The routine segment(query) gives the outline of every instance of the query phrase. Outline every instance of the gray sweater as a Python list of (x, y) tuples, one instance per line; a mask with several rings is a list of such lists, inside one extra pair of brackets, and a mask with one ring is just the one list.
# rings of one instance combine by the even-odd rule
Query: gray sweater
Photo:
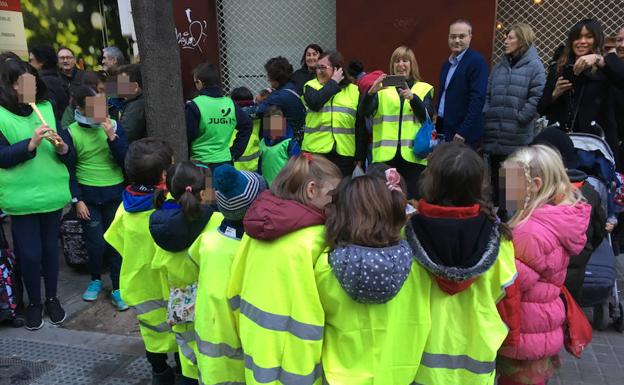
[(485, 152), (500, 155), (508, 155), (518, 148), (529, 144), (534, 136), (534, 123), (537, 116), (537, 105), (541, 97), (546, 80), (545, 70), (535, 47), (531, 46), (522, 56), (516, 64), (512, 67), (507, 57), (503, 58), (493, 69), (489, 79), (485, 107), (484, 105), (485, 130), (483, 140), (483, 148)]

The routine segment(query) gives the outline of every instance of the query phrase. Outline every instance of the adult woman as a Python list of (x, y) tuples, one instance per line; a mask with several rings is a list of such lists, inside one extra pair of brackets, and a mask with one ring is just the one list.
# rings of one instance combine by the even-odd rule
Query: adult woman
[(393, 53), (390, 60), (389, 71), (391, 75), (400, 75), (406, 78), (405, 85), (398, 87), (384, 87), (383, 82), (387, 75), (383, 74), (375, 80), (363, 101), (363, 109), (365, 116), (373, 118), (372, 139), (372, 158), (373, 164), (382, 162), (397, 169), (406, 180), (408, 185), (408, 198), (418, 197), (418, 180), (427, 163), (426, 159), (417, 158), (412, 151), (413, 142), (416, 135), (427, 115), (433, 116), (433, 86), (421, 81), (416, 60), (413, 51), (405, 46), (399, 46)]
[(294, 72), (291, 77), (292, 82), (295, 84), (295, 91), (301, 95), (303, 91), (304, 85), (315, 77), (315, 70), (317, 61), (323, 52), (322, 48), (317, 44), (312, 43), (306, 47), (300, 61), (301, 68)]
[(342, 55), (334, 51), (322, 53), (316, 64), (316, 78), (307, 82), (304, 87), (303, 99), (308, 109), (305, 122), (302, 150), (323, 155), (339, 167), (343, 175), (349, 175), (353, 172), (355, 159), (360, 162), (364, 160), (366, 147), (366, 135), (358, 123), (362, 120), (356, 120), (356, 113), (359, 100), (359, 90), (345, 75), (343, 71), (344, 65)]
[[(519, 23), (512, 26), (507, 33), (504, 43), (505, 49), (505, 57), (495, 65), (488, 82), (488, 87), (484, 109), (485, 121), (485, 130), (483, 140), (483, 150), (489, 154), (492, 186), (496, 197), (498, 192), (498, 170), (502, 161), (516, 149), (528, 145), (534, 137), (534, 122), (537, 117), (537, 105), (542, 94), (546, 79), (543, 65), (534, 46), (535, 34), (530, 26), (523, 23)], [(498, 199), (494, 201), (499, 204)]]
[[(601, 26), (597, 21), (590, 19), (585, 19), (576, 23), (569, 32), (564, 50), (556, 65), (550, 68), (542, 97), (538, 105), (538, 112), (542, 115), (546, 115), (550, 123), (558, 122), (562, 128), (577, 132), (585, 132), (604, 135), (612, 150), (616, 148), (619, 140), (612, 106), (610, 87), (613, 85), (619, 88), (624, 88), (624, 65), (614, 52), (610, 53), (605, 56), (601, 56), (601, 48), (603, 44), (604, 34)], [(590, 124), (594, 121), (604, 129), (602, 133)]]
[[(43, 274), (45, 285), (45, 307), (52, 324), (60, 324), (65, 318), (65, 313), (56, 297), (59, 268), (58, 243), (61, 210), (71, 199), (69, 191), (69, 172), (60, 160), (67, 160), (71, 153), (69, 147), (56, 132), (57, 126), (51, 103), (46, 98), (46, 88), (33, 67), (21, 61), (10, 59), (0, 63), (0, 181), (0, 207), (10, 215), (14, 244), (30, 303), (26, 311), (26, 328), (32, 330), (43, 327), (40, 281)], [(44, 119), (50, 126), (43, 124), (26, 101), (33, 96)]]
[[(285, 57), (279, 57), (269, 59), (265, 65), (268, 80), (273, 90), (266, 100), (259, 104), (256, 112), (256, 116), (263, 116), (267, 108), (271, 105), (276, 105), (281, 109), (286, 119), (288, 124), (294, 132), (295, 139), (300, 143), (302, 138), (302, 128), (304, 124), (305, 116), (305, 108), (298, 93), (295, 90), (295, 85), (290, 80), (293, 70), (292, 66)], [(263, 132), (263, 136), (268, 136), (268, 133)], [(293, 132), (288, 134), (292, 136)]]

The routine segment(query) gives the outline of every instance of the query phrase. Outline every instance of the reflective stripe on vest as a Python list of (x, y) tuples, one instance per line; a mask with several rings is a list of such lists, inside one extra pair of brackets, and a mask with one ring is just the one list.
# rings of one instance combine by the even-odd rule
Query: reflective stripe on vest
[[(355, 127), (357, 107), (359, 100), (359, 91), (356, 85), (349, 84), (334, 95), (317, 111), (308, 110), (305, 122), (302, 150), (307, 152), (325, 154), (330, 152), (335, 148), (336, 152), (343, 156), (355, 156)], [(318, 91), (324, 87), (317, 79), (313, 79), (305, 84), (304, 90), (308, 87)], [(305, 96), (301, 98), (305, 105)]]
[[(258, 172), (258, 166), (260, 155), (259, 143), (260, 139), (259, 137), (260, 119), (254, 119), (252, 122), (252, 131), (243, 153), (234, 163), (234, 167), (238, 170), (243, 171), (247, 171)], [(234, 130), (230, 143), (230, 148), (233, 144), (238, 131)]]
[[(381, 141), (375, 142), (372, 146), (372, 148), (375, 148), (387, 146), (390, 147), (395, 148), (399, 145), (399, 141), (395, 140), (383, 140)], [(401, 146), (413, 146), (413, 140), (401, 140), (400, 142)]]
[(476, 374), (485, 374), (493, 372), (497, 366), (495, 360), (488, 362), (477, 361), (466, 355), (433, 354), (424, 352), (420, 364), (430, 368), (453, 369), (463, 369)]
[[(378, 100), (378, 109), (373, 117), (372, 140), (373, 149), (372, 154), (374, 163), (385, 162), (392, 160), (396, 155), (398, 147), (400, 151), (401, 157), (408, 162), (426, 165), (427, 163), (426, 159), (417, 158), (412, 151), (413, 142), (421, 126), (421, 122), (417, 119), (412, 110), (409, 100), (404, 99), (401, 113), (400, 97), (395, 87), (391, 87), (380, 90), (377, 94)], [(411, 89), (415, 96), (422, 100), (428, 95), (433, 96), (433, 88), (430, 84), (423, 82), (416, 82)], [(388, 145), (380, 144), (381, 143), (391, 143), (388, 141), (395, 141), (397, 147), (392, 148)], [(400, 139), (401, 147), (397, 146)]]
[(195, 365), (197, 364), (197, 360), (194, 352), (190, 344), (191, 342), (195, 342), (194, 335), (196, 334), (192, 331), (187, 331), (182, 333), (175, 333), (177, 343), (181, 353), (190, 361)]
[(304, 340), (321, 340), (323, 336), (323, 327), (300, 322), (290, 317), (266, 312), (245, 301), (239, 297), (236, 302), (240, 303), (240, 312), (255, 323), (266, 329), (277, 331), (284, 331)]
[(276, 381), (284, 385), (313, 385), (316, 380), (322, 376), (322, 367), (320, 363), (315, 366), (314, 371), (307, 375), (300, 375), (289, 372), (280, 367), (267, 368), (263, 368), (255, 364), (252, 357), (248, 355), (245, 355), (245, 367), (252, 372), (255, 380), (260, 383), (268, 383)]
[(211, 357), (215, 358), (222, 357), (227, 357), (232, 359), (241, 360), (243, 359), (243, 352), (241, 348), (234, 348), (227, 344), (223, 343), (216, 344), (205, 341), (201, 339), (199, 335), (195, 332), (195, 336), (197, 343), (198, 351), (202, 354)]
[(155, 332), (160, 333), (170, 332), (171, 328), (167, 322), (164, 322), (157, 325), (151, 325), (142, 320), (139, 320), (139, 324), (140, 326), (148, 329)]
[(140, 315), (144, 314), (157, 309), (162, 308), (167, 308), (167, 302), (163, 300), (150, 300), (131, 307), (135, 313), (135, 314)]

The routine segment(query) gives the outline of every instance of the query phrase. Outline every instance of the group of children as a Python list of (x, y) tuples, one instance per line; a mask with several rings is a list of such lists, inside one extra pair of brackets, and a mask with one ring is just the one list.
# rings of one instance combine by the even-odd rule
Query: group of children
[(176, 352), (184, 383), (311, 384), (493, 384), (498, 372), (500, 384), (545, 384), (556, 368), (564, 337), (565, 309), (559, 296), (569, 257), (583, 249), (590, 208), (570, 183), (558, 152), (542, 144), (519, 150), (504, 163), (505, 176), (517, 189), (517, 210), (507, 225), (498, 221), (486, 194), (486, 173), (482, 159), (464, 144), (444, 143), (435, 150), (421, 179), (421, 200), (408, 203), (405, 193), (407, 186), (396, 170), (382, 164), (371, 165), (364, 176), (344, 178), (335, 164), (321, 156), (304, 153), (292, 157), (270, 185), (257, 173), (237, 170), (228, 163), (212, 168), (198, 160), (174, 163), (170, 146), (160, 140), (145, 138), (131, 144), (124, 163), (130, 184), (123, 193), (123, 202), (104, 238), (122, 255), (120, 286), (124, 300), (136, 312), (155, 384), (173, 384), (175, 373), (167, 362), (167, 353)]

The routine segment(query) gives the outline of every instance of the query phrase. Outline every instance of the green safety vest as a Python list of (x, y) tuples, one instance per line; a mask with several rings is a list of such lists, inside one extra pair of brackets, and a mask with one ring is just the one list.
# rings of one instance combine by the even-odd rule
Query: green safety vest
[[(184, 288), (198, 281), (199, 273), (199, 266), (187, 257), (189, 249), (178, 252), (174, 252), (166, 251), (155, 244), (156, 250), (151, 265), (153, 269), (161, 270), (167, 278), (168, 287), (168, 291), (174, 288)], [(178, 324), (172, 325), (172, 330), (175, 336), (178, 347), (179, 356), (183, 375), (189, 378), (198, 379), (197, 344), (195, 338), (195, 326), (193, 321), (188, 323)], [(213, 230), (218, 226), (223, 218), (220, 213), (214, 213), (200, 235)]]
[[(72, 200), (69, 189), (69, 174), (65, 165), (58, 159), (54, 146), (44, 138), (37, 149), (34, 158), (25, 161), (13, 167), (0, 169), (0, 208), (9, 215), (21, 215), (43, 213), (59, 210)], [(0, 131), (10, 145), (29, 139), (33, 136), (34, 132), (42, 123), (33, 111), (29, 116), (19, 116), (0, 106)], [(51, 104), (46, 101), (37, 105), (46, 122), (56, 131), (56, 120)]]
[(229, 97), (210, 97), (203, 94), (192, 99), (199, 109), (200, 113), (199, 135), (191, 144), (191, 158), (206, 163), (218, 163), (231, 161), (231, 155), (229, 147), (230, 140), (237, 125), (237, 121), (234, 103)]
[(324, 311), (318, 294), (314, 273), (314, 266), (325, 249), (324, 226), (318, 225), (297, 230), (272, 241), (257, 240), (245, 235), (242, 240), (232, 266), (228, 297), (238, 322), (240, 340), (244, 354), (246, 384), (295, 385), (320, 385), (322, 376), (321, 359), (323, 340)]
[[(359, 98), (359, 88), (353, 84), (349, 84), (334, 96), (318, 111), (307, 110), (302, 147), (303, 151), (320, 154), (330, 153), (334, 147), (339, 155), (351, 157), (355, 156), (355, 129), (356, 115)], [(323, 86), (316, 78), (307, 82), (304, 87), (310, 87), (316, 90), (322, 90)]]
[(124, 177), (122, 169), (116, 162), (109, 147), (107, 135), (102, 127), (84, 127), (75, 122), (67, 128), (72, 138), (77, 157), (76, 172), (76, 178), (81, 185), (101, 187), (117, 185), (124, 182)]
[(287, 163), (289, 159), (288, 146), (292, 139), (286, 139), (275, 145), (271, 146), (266, 146), (264, 137), (260, 142), (260, 150), (262, 162), (261, 167), (262, 175), (270, 186), (272, 182)]
[[(408, 162), (426, 165), (428, 160), (417, 158), (412, 151), (414, 140), (421, 126), (421, 122), (417, 121), (410, 104), (410, 100), (403, 100), (403, 106), (402, 115), (399, 115), (400, 107), (400, 97), (394, 86), (378, 91), (378, 109), (373, 117), (372, 140), (372, 153), (373, 163), (387, 162), (393, 159), (400, 144), (400, 153), (402, 158)], [(416, 82), (411, 89), (414, 94), (422, 100), (429, 94), (433, 97), (433, 86), (424, 82)], [(401, 126), (399, 139), (399, 123)]]
[(324, 375), (328, 384), (371, 385), (401, 384), (408, 385), (414, 380), (431, 326), (431, 318), (428, 310), (430, 285), (430, 277), (413, 261), (409, 276), (396, 296), (385, 304), (363, 304), (355, 301), (345, 292), (336, 278), (328, 261), (328, 254), (324, 253), (316, 264), (315, 273), (320, 298), (325, 314), (325, 328), (322, 358)]
[(426, 385), (468, 384), (475, 385), (493, 385), (495, 380), (495, 372), (497, 352), (508, 334), (508, 330), (495, 305), (505, 296), (505, 288), (513, 283), (517, 274), (514, 258), (514, 249), (511, 241), (501, 239), (498, 258), (491, 268), (473, 282), (469, 288), (453, 295), (449, 295), (441, 290), (433, 278), (421, 267), (421, 279), (428, 280), (429, 290), (431, 320), (435, 326), (430, 330), (414, 383)]
[(122, 256), (122, 261), (119, 280), (121, 296), (126, 304), (133, 308), (139, 322), (139, 327), (147, 352), (158, 353), (177, 352), (176, 338), (167, 322), (167, 303), (169, 296), (167, 278), (162, 270), (152, 268), (152, 260), (156, 251), (155, 245), (149, 232), (149, 218), (154, 210), (132, 213), (126, 212), (122, 203), (116, 213), (114, 220), (104, 235), (105, 240)]
[(241, 242), (236, 238), (236, 234), (221, 233), (217, 228), (202, 234), (189, 249), (189, 258), (199, 266), (199, 276), (195, 312), (195, 332), (199, 353), (197, 357), (198, 365), (204, 384), (245, 384), (245, 365), (234, 312), (229, 303), (227, 294), (232, 264)]
[[(260, 140), (259, 133), (261, 119), (253, 119), (252, 133), (247, 144), (244, 152), (238, 160), (234, 161), (234, 166), (237, 170), (246, 171), (258, 172), (258, 165), (260, 156), (259, 143)], [(232, 136), (230, 143), (230, 147), (232, 146), (236, 136), (236, 130)]]

